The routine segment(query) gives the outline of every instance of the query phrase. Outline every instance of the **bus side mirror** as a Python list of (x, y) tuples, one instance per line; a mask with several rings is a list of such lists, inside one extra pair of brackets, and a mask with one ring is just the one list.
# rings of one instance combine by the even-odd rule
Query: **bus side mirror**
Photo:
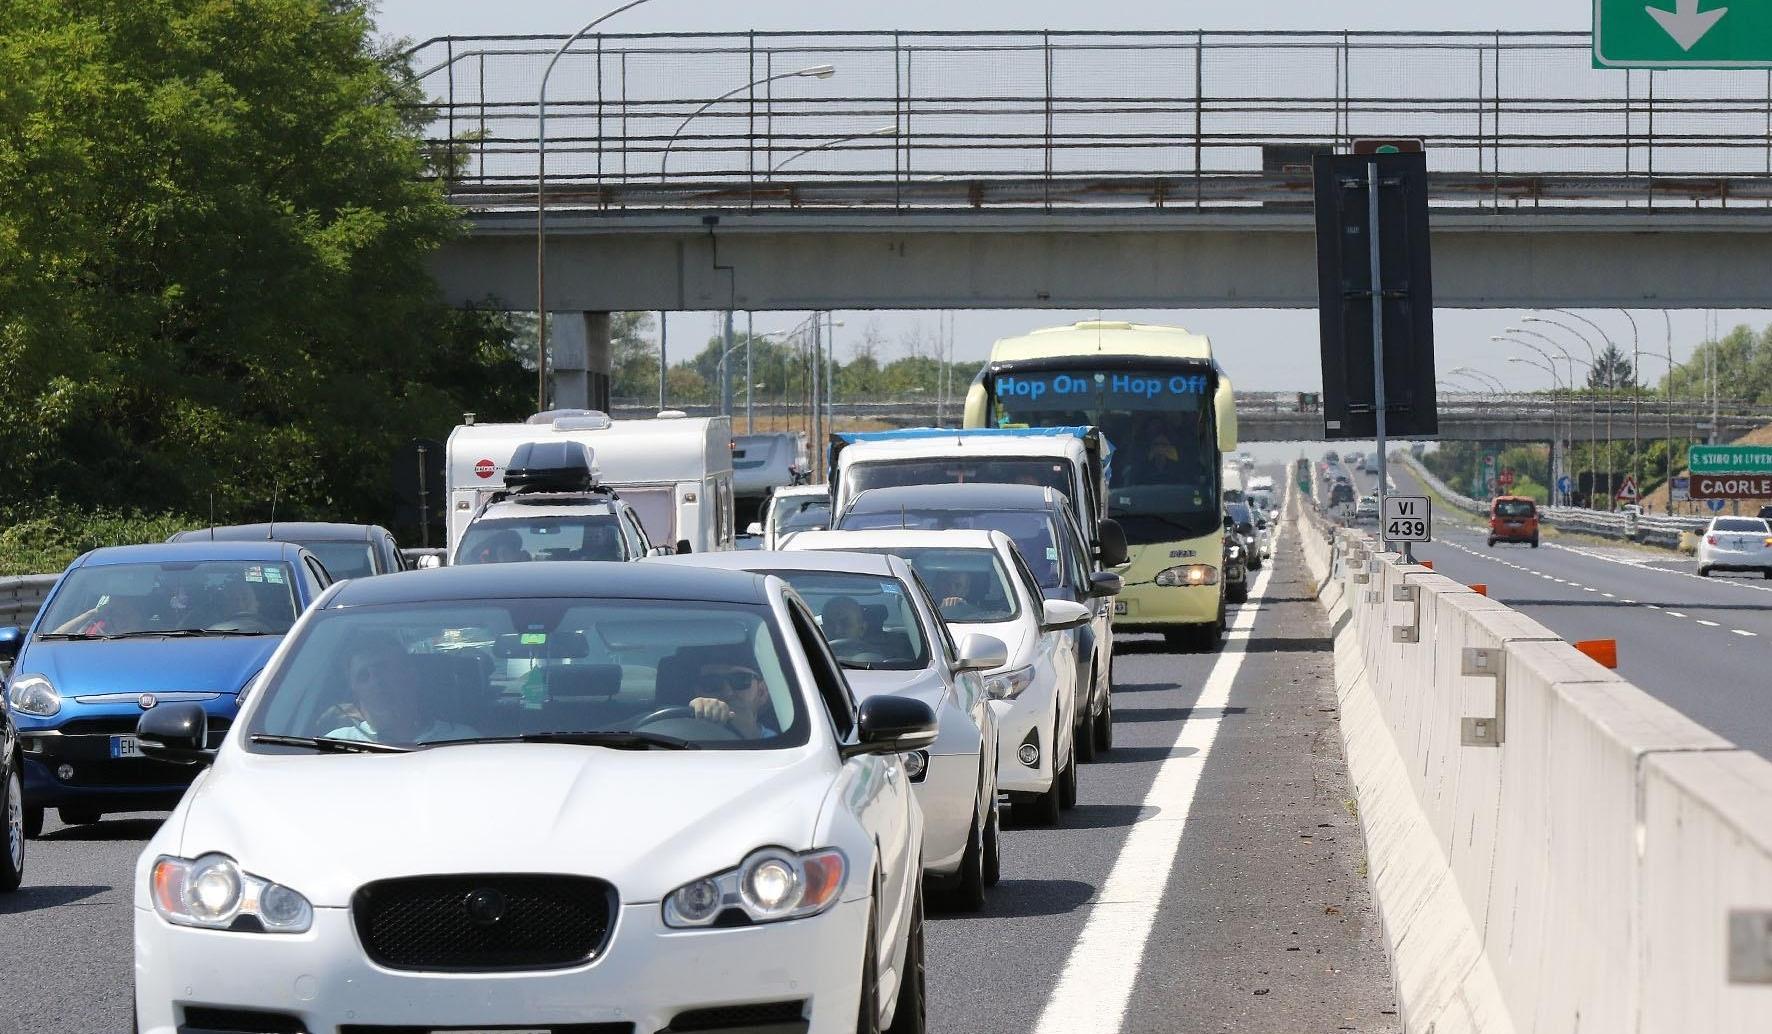
[(676, 551), (678, 555), (686, 555), (691, 554), (693, 550), (691, 542), (686, 539), (679, 539), (676, 545)]
[(1127, 564), (1129, 551), (1126, 536), (1120, 524), (1113, 519), (1103, 519), (1098, 526), (1098, 553), (1103, 567), (1117, 567)]

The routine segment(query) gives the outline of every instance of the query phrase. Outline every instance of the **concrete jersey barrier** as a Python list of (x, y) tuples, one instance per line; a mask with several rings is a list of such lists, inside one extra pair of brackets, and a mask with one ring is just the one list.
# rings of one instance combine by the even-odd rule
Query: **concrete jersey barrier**
[[(1772, 1030), (1772, 983), (1748, 982), (1771, 966), (1755, 934), (1772, 924), (1772, 764), (1732, 745), (1581, 654), (1535, 621), (1444, 577), (1378, 552), (1370, 535), (1325, 526), (1308, 508), (1299, 512), (1306, 558), (1333, 623), (1343, 732), (1406, 1026), (1411, 1030), (1505, 1032), (1742, 1032)], [(1486, 728), (1500, 746), (1467, 745), (1466, 718), (1495, 719), (1498, 699), (1505, 711)], [(1731, 925), (1741, 946), (1731, 963)]]

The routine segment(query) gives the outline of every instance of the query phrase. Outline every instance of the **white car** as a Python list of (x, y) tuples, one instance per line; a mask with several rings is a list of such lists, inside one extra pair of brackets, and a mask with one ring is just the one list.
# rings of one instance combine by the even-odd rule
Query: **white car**
[(776, 489), (766, 504), (765, 519), (752, 533), (763, 535), (762, 550), (778, 550), (788, 535), (807, 530), (822, 530), (830, 526), (830, 485), (823, 484), (784, 487)]
[[(212, 759), (203, 753), (200, 705), (168, 702), (143, 714), (136, 733), (148, 756), (209, 765), (141, 854), (134, 877), (134, 974), (138, 1032), (236, 1028), (243, 1014), (261, 1031), (711, 1030), (770, 1025), (821, 1033), (923, 1029), (922, 819), (902, 756), (933, 744), (937, 718), (924, 702), (887, 694), (855, 702), (805, 602), (780, 578), (656, 565), (554, 563), (453, 568), (340, 583), (304, 615), (250, 691), (242, 713)], [(498, 660), (528, 661), (522, 677), (495, 676)]]
[(998, 785), (1035, 823), (1056, 824), (1061, 810), (1076, 804), (1078, 759), (1075, 738), (1077, 660), (1076, 637), (1064, 633), (1091, 621), (1089, 608), (1066, 600), (1044, 600), (1036, 579), (1008, 536), (1000, 531), (938, 531), (836, 531), (807, 533), (793, 537), (788, 549), (842, 550), (887, 553), (904, 557), (928, 587), (957, 639), (973, 633), (992, 636), (1007, 645), (1007, 663), (984, 678), (998, 721)]
[(997, 805), (997, 724), (980, 672), (1001, 668), (1008, 659), (1004, 643), (977, 633), (955, 642), (921, 582), (905, 560), (887, 554), (799, 551), (710, 554), (672, 558), (664, 563), (774, 574), (788, 582), (813, 611), (858, 699), (887, 692), (925, 701), (937, 715), (941, 732), (932, 747), (906, 757), (924, 816), (924, 869), (950, 906), (972, 912), (984, 907), (986, 888), (997, 883), (1000, 873), (1000, 818)]
[(1761, 572), (1765, 578), (1772, 579), (1772, 528), (1765, 519), (1742, 517), (1718, 517), (1713, 520), (1700, 539), (1697, 549), (1698, 575), (1708, 578), (1713, 571), (1736, 571)]

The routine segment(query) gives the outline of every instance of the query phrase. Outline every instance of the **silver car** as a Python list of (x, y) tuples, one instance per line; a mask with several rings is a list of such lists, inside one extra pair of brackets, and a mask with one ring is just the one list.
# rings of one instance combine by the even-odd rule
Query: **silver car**
[(661, 563), (773, 574), (784, 579), (811, 608), (857, 700), (886, 693), (920, 699), (935, 711), (940, 729), (934, 745), (905, 758), (925, 818), (924, 861), (926, 878), (950, 907), (970, 911), (982, 908), (986, 887), (997, 883), (1000, 867), (996, 716), (980, 672), (1000, 668), (1008, 661), (1006, 644), (991, 636), (971, 633), (955, 644), (920, 578), (903, 558), (873, 553), (751, 551), (701, 554), (662, 558)]

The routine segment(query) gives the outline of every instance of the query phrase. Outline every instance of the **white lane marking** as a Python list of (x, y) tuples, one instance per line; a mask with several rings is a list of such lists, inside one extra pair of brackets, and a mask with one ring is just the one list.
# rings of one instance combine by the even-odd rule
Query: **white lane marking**
[(1720, 627), (1719, 623), (1712, 621), (1701, 619), (1697, 619), (1697, 623), (1703, 626), (1710, 627)]
[(1757, 637), (1757, 633), (1740, 629), (1732, 629), (1733, 634), (1746, 637)]
[(1669, 616), (1682, 619), (1688, 617), (1687, 614), (1675, 611), (1669, 610), (1665, 611)]
[(1772, 592), (1772, 585), (1755, 584), (1739, 579), (1724, 579), (1702, 578), (1694, 571), (1676, 570), (1654, 565), (1663, 563), (1684, 562), (1679, 559), (1650, 558), (1645, 560), (1627, 559), (1607, 555), (1587, 549), (1546, 542), (1549, 548), (1560, 550), (1591, 559), (1637, 570), (1648, 570), (1667, 575), (1701, 580), (1713, 585), (1731, 585), (1741, 589), (1764, 592)]
[[(1133, 825), (1109, 875), (1090, 907), (1090, 915), (1040, 1016), (1034, 1034), (1118, 1034), (1187, 825), (1189, 814), (1221, 723), (1218, 718), (1191, 717), (1184, 722), (1143, 801), (1144, 813), (1152, 816)], [(1197, 715), (1222, 715), (1247, 652), (1246, 639), (1227, 639), (1191, 709)], [(1232, 626), (1237, 631), (1251, 630), (1273, 569), (1261, 571), (1250, 591), (1250, 604), (1239, 609)]]
[(1652, 604), (1645, 604), (1650, 609), (1655, 610), (1659, 610), (1663, 609), (1660, 605)]
[(1614, 594), (1607, 592), (1601, 594), (1606, 598), (1612, 599), (1616, 598)]

